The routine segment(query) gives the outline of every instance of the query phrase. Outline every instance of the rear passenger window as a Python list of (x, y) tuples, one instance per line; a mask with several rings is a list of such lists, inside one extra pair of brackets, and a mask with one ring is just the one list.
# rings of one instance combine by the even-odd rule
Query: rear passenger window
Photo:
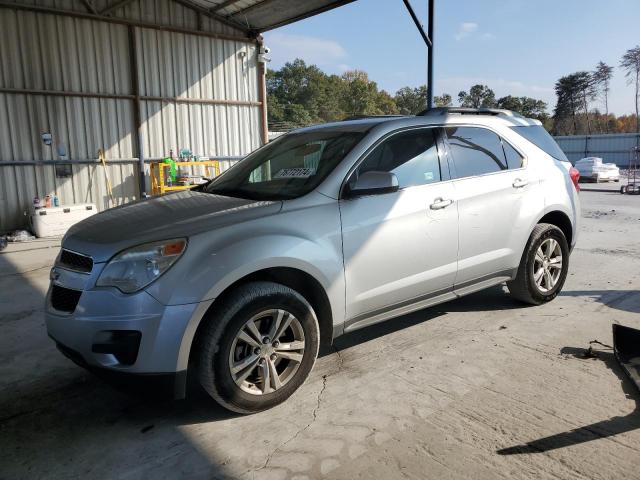
[(507, 169), (507, 164), (501, 140), (498, 135), (487, 129), (476, 127), (447, 127), (446, 132), (456, 170), (457, 177), (460, 178), (480, 175), (499, 171)]
[(523, 158), (509, 143), (504, 140), (502, 140), (504, 151), (506, 157), (507, 165), (509, 169), (514, 169), (521, 168), (523, 164)]
[(394, 173), (397, 177), (400, 188), (422, 185), (441, 181), (441, 173), (439, 160), (433, 128), (412, 130), (396, 134), (381, 143), (372, 151), (358, 168), (356, 175), (350, 180), (354, 182), (358, 175), (368, 171), (382, 171)]

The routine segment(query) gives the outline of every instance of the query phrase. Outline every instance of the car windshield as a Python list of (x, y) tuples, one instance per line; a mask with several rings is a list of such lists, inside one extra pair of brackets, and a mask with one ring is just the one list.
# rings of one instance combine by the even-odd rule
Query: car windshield
[(538, 147), (554, 158), (561, 161), (569, 161), (565, 154), (558, 145), (550, 134), (540, 125), (532, 125), (530, 126), (513, 126), (512, 129)]
[(365, 132), (361, 130), (351, 131), (332, 129), (324, 129), (308, 132), (290, 133), (277, 139), (258, 150), (239, 162), (203, 188), (205, 192), (229, 196), (262, 200), (282, 200), (295, 198), (304, 195), (317, 187), (363, 137)]

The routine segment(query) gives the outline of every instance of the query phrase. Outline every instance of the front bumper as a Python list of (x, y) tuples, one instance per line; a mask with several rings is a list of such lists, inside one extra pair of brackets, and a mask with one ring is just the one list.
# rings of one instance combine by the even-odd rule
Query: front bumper
[[(97, 372), (117, 374), (121, 377), (136, 375), (176, 378), (181, 381), (186, 375), (192, 339), (198, 324), (211, 302), (166, 306), (144, 291), (133, 294), (123, 294), (114, 288), (91, 288), (86, 284), (91, 280), (87, 279), (76, 306), (72, 313), (56, 310), (51, 304), (51, 286), (46, 298), (45, 315), (47, 331), (63, 353), (82, 366)], [(70, 277), (70, 272), (64, 272), (55, 283), (65, 288), (80, 287), (79, 282)]]
[(141, 394), (145, 396), (151, 396), (165, 398), (182, 399), (186, 397), (187, 375), (187, 370), (171, 373), (134, 373), (108, 368), (103, 368), (90, 365), (85, 362), (83, 357), (77, 352), (56, 341), (56, 346), (61, 353), (78, 365), (88, 370), (92, 373), (115, 386), (124, 389), (129, 392), (133, 392)]

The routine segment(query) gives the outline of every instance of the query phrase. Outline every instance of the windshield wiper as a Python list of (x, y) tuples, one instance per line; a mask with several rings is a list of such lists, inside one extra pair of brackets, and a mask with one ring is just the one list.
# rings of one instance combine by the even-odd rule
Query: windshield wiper
[(238, 188), (213, 188), (201, 190), (207, 193), (225, 196), (255, 200), (272, 201), (281, 201), (296, 198), (296, 194), (278, 192), (276, 193), (263, 192)]
[(226, 189), (208, 189), (206, 188), (202, 190), (207, 193), (224, 196), (249, 199), (254, 199), (244, 190), (235, 188), (235, 189), (230, 188)]

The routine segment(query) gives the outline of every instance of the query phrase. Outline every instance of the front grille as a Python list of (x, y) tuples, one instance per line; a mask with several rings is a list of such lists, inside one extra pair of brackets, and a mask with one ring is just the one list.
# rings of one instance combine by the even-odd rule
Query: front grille
[(64, 249), (62, 249), (59, 261), (60, 265), (69, 269), (81, 272), (90, 273), (93, 267), (93, 262), (92, 258), (87, 256), (83, 255)]
[(65, 312), (71, 313), (75, 310), (81, 295), (81, 291), (66, 288), (53, 284), (51, 294), (51, 304), (54, 309)]

